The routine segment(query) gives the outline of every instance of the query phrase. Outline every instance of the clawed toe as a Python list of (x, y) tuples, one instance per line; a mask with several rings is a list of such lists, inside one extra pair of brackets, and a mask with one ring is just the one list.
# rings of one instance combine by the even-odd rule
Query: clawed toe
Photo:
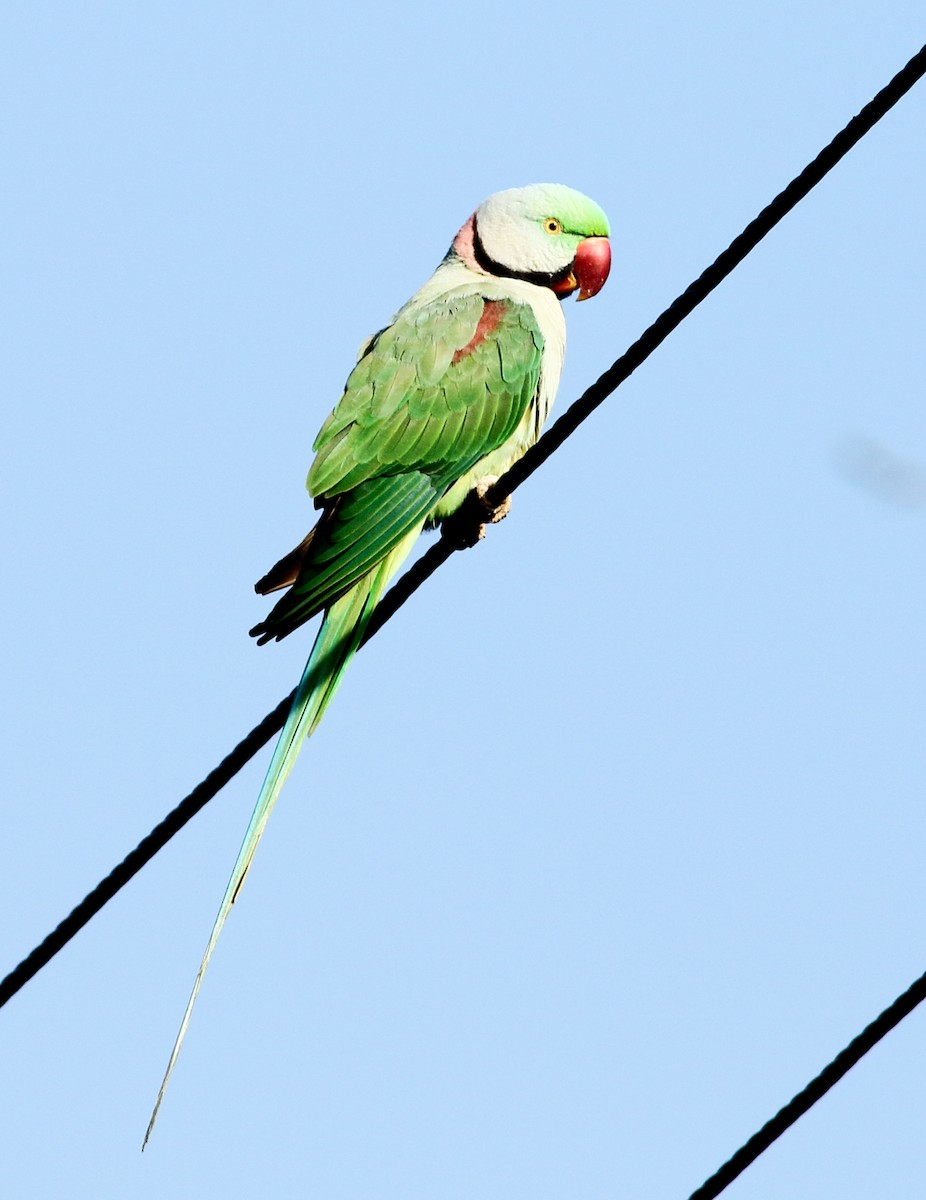
[(492, 504), (488, 498), (488, 494), (498, 480), (498, 476), (487, 476), (477, 483), (473, 493), (477, 499), (484, 514), (483, 523), (497, 523), (505, 518), (510, 513), (512, 505), (511, 495), (506, 496), (497, 504)]
[(497, 480), (498, 476), (487, 476), (477, 482), (458, 510), (442, 522), (442, 535), (450, 540), (455, 549), (466, 549), (474, 546), (485, 537), (486, 525), (497, 523), (506, 517), (511, 509), (511, 497), (507, 496), (498, 504), (489, 501), (488, 495)]

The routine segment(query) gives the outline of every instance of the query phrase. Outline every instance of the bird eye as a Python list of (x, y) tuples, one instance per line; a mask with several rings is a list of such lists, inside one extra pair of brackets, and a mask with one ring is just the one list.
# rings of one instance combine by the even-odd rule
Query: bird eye
[(557, 218), (544, 218), (543, 225), (544, 230), (549, 234), (553, 235), (561, 233), (563, 228), (561, 223)]

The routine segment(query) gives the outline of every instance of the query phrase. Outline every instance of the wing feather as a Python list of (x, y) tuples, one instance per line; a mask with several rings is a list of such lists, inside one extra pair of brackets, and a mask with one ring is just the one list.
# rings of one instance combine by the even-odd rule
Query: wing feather
[(515, 433), (537, 393), (544, 342), (532, 309), (523, 301), (491, 299), (466, 291), (405, 310), (372, 341), (348, 378), (344, 394), (315, 439), (316, 458), (308, 475), (308, 488), (324, 510), (292, 587), (252, 632), (263, 641), (282, 637), (326, 607), (375, 567), (412, 529), (421, 526), (449, 488)]

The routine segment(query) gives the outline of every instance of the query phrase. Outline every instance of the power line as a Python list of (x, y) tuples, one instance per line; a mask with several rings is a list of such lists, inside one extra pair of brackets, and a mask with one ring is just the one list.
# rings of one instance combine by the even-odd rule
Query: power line
[[(549, 427), (540, 440), (497, 481), (485, 498), (496, 505), (530, 477), (601, 404), (660, 346), (665, 339), (745, 258), (771, 230), (775, 227), (926, 73), (926, 49), (925, 45), (860, 111), (804, 169), (744, 229), (717, 258), (571, 406)], [(363, 642), (373, 636), (432, 573), (449, 557), (454, 548), (445, 542), (433, 546), (389, 591), (375, 610)]]
[[(774, 200), (758, 214), (721, 254), (573, 404), (542, 437), (490, 490), (489, 499), (497, 503), (510, 494), (537, 470), (581, 424), (743, 260), (771, 230), (926, 73), (925, 45)], [(0, 982), (0, 1008), (61, 950), (170, 839), (281, 729), (294, 694), (289, 695), (183, 800), (140, 843), (19, 965)], [(925, 975), (876, 1019), (829, 1066), (738, 1151), (690, 1200), (712, 1200), (842, 1077), (878, 1041), (926, 996)], [(364, 643), (386, 623), (414, 592), (459, 546), (444, 536), (413, 565), (381, 601), (368, 627)]]
[(295, 689), (247, 735), (193, 791), (172, 810), (59, 924), (41, 943), (0, 982), (0, 1008), (10, 999), (77, 934), (158, 851), (214, 797), (281, 728), (295, 694)]
[(753, 1136), (713, 1175), (690, 1196), (688, 1200), (713, 1200), (839, 1081), (865, 1054), (926, 998), (926, 973), (918, 979), (839, 1053), (827, 1066)]
[[(569, 408), (542, 437), (492, 488), (489, 499), (497, 503), (523, 483), (577, 428), (739, 264), (764, 237), (926, 73), (926, 49), (925, 45), (774, 200), (762, 210), (718, 257)], [(207, 802), (281, 729), (294, 692), (270, 712), (201, 783), (170, 812), (108, 876), (98, 884), (31, 953), (0, 982), (0, 1008), (28, 982)], [(440, 538), (390, 589), (375, 610), (362, 644), (374, 636), (417, 589), (457, 548), (448, 538)]]

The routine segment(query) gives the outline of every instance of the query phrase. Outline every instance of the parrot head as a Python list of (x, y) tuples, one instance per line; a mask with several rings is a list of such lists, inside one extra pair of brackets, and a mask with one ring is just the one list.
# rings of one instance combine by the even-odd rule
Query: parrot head
[(452, 249), (486, 274), (521, 279), (549, 288), (562, 298), (576, 292), (580, 301), (597, 294), (608, 277), (611, 261), (608, 220), (601, 208), (585, 195), (559, 184), (538, 184), (494, 193), (476, 211), (458, 233)]

